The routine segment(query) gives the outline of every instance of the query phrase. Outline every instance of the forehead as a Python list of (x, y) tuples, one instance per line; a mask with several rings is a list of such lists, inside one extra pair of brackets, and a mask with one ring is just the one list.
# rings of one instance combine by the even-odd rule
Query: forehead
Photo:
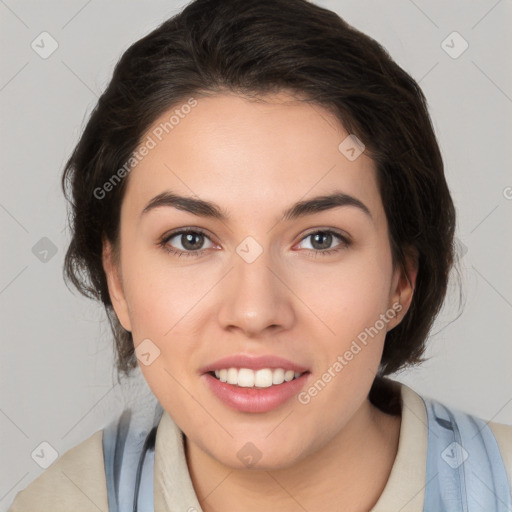
[(377, 209), (381, 207), (373, 161), (363, 153), (354, 160), (347, 158), (343, 144), (349, 135), (334, 115), (317, 104), (302, 102), (286, 93), (263, 96), (259, 102), (233, 94), (222, 94), (206, 97), (200, 97), (175, 105), (159, 116), (143, 137), (141, 146), (145, 144), (151, 148), (130, 173), (125, 199), (126, 208), (141, 210), (150, 199), (168, 189), (183, 195), (197, 196), (222, 204), (225, 210), (250, 214), (261, 210), (262, 204), (267, 209), (281, 209), (292, 202), (314, 195), (326, 194), (335, 189), (354, 196)]

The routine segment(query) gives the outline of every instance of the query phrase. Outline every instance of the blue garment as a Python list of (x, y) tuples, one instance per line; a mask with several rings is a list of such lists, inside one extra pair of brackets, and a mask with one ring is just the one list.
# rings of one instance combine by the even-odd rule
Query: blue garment
[(512, 512), (511, 492), (504, 464), (493, 432), (484, 420), (457, 410), (448, 408), (439, 402), (421, 397), (427, 409), (428, 431), (428, 440), (426, 481), (424, 512)]
[[(512, 512), (512, 497), (505, 467), (494, 434), (485, 421), (470, 414), (447, 407), (436, 401), (422, 397), (427, 412), (428, 432), (425, 498), (423, 512)], [(161, 405), (157, 403), (154, 416), (145, 428), (131, 428), (131, 411), (125, 410), (119, 419), (104, 428), (103, 447), (109, 506), (109, 512), (153, 512), (153, 478), (156, 431), (163, 412)]]
[(153, 417), (145, 427), (134, 427), (132, 423), (132, 415), (130, 410), (126, 409), (117, 420), (113, 421), (103, 430), (103, 451), (106, 475), (109, 512), (154, 512), (153, 495), (153, 478), (156, 432), (159, 423), (163, 412), (161, 405), (157, 402)]

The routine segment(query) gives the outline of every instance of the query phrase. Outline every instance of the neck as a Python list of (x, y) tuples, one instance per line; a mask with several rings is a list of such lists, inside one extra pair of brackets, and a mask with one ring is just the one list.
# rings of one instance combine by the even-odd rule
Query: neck
[(273, 471), (241, 470), (229, 468), (211, 457), (189, 440), (185, 439), (187, 462), (194, 487), (204, 512), (222, 512), (232, 510), (256, 511), (278, 509), (283, 512), (302, 510), (343, 511), (370, 510), (376, 503), (386, 484), (397, 453), (401, 420), (400, 416), (386, 414), (366, 400), (348, 424), (328, 443), (315, 453), (301, 460), (290, 467)]

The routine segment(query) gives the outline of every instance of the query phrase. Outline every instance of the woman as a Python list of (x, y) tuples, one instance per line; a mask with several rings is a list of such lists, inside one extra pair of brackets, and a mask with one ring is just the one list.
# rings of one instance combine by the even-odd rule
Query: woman
[(73, 237), (66, 257), (66, 275), (84, 294), (102, 300), (111, 321), (118, 354), (118, 370), (126, 375), (138, 365), (160, 405), (142, 427), (133, 428), (130, 412), (68, 452), (15, 499), (11, 510), (122, 510), (255, 511), (266, 510), (383, 511), (507, 510), (511, 503), (512, 429), (448, 409), (385, 376), (422, 361), (427, 336), (443, 301), (452, 264), (455, 214), (424, 96), (416, 82), (395, 63), (378, 43), (346, 24), (336, 14), (303, 0), (226, 1), (198, 0), (126, 50), (66, 166), (62, 183), (71, 196)]

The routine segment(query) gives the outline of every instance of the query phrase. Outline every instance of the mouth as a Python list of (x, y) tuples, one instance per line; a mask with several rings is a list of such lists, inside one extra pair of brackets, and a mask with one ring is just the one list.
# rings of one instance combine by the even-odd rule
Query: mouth
[(285, 358), (270, 354), (256, 356), (252, 354), (237, 353), (220, 359), (200, 369), (201, 381), (205, 384), (207, 393), (224, 405), (239, 412), (258, 413), (268, 412), (290, 403), (292, 398), (297, 395), (310, 379), (311, 371), (306, 367)]
[(249, 368), (238, 368), (232, 367), (209, 371), (207, 373), (219, 381), (234, 386), (242, 388), (251, 388), (262, 389), (279, 386), (285, 383), (298, 379), (303, 375), (310, 372), (301, 372), (283, 368), (263, 368), (254, 370)]
[(247, 413), (262, 413), (271, 411), (292, 403), (292, 398), (297, 395), (310, 379), (311, 371), (304, 367), (289, 360), (271, 355), (266, 355), (257, 357), (244, 354), (237, 354), (218, 360), (200, 370), (201, 377), (208, 393), (215, 399), (232, 410)]

